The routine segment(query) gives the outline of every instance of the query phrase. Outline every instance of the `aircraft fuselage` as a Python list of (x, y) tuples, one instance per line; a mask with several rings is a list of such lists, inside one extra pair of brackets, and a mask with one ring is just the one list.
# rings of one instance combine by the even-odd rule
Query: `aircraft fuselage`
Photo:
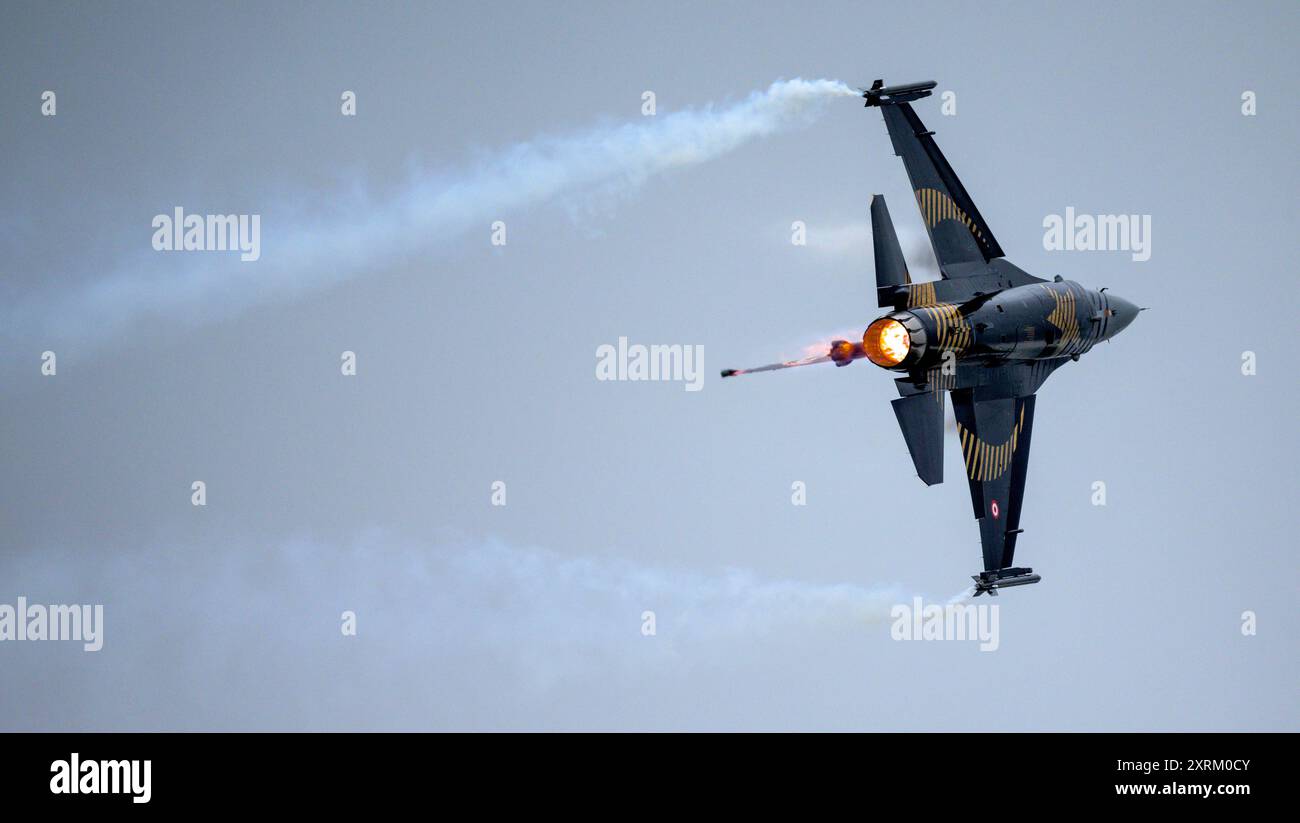
[[(881, 367), (903, 372), (938, 366), (951, 362), (991, 365), (1006, 361), (1027, 361), (1077, 357), (1123, 330), (1135, 317), (1139, 309), (1130, 302), (1108, 292), (1089, 289), (1073, 281), (1060, 280), (1013, 287), (960, 304), (936, 301), (891, 312), (875, 320), (864, 334), (863, 354)], [(893, 348), (872, 345), (872, 337), (893, 334)], [(903, 348), (907, 351), (900, 361), (897, 357)], [(907, 333), (904, 340), (898, 326)]]

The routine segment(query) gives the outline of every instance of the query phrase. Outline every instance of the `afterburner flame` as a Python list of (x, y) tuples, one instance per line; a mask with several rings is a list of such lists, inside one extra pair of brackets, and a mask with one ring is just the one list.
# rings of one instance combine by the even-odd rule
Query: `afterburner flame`
[(888, 317), (882, 317), (873, 322), (866, 330), (863, 337), (863, 347), (868, 359), (876, 365), (886, 368), (891, 368), (902, 362), (909, 352), (911, 343), (909, 332), (899, 321)]
[(836, 361), (847, 361), (853, 359), (855, 352), (855, 348), (854, 344), (844, 340), (837, 340), (830, 346), (829, 356)]

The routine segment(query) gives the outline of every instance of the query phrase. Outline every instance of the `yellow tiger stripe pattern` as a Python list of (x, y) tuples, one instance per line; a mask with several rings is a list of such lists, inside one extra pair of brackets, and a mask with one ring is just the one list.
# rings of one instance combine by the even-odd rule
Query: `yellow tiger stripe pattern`
[(983, 241), (982, 233), (967, 214), (955, 203), (947, 193), (933, 188), (922, 188), (915, 191), (918, 204), (928, 227), (933, 229), (941, 220), (951, 219), (956, 220), (964, 224), (973, 235)]
[(965, 323), (957, 306), (945, 303), (937, 305), (934, 309), (938, 326), (940, 347), (945, 350), (950, 350), (958, 353), (965, 350), (971, 344), (972, 336), (971, 327)]
[(1053, 311), (1048, 315), (1047, 320), (1061, 332), (1061, 337), (1058, 343), (1058, 352), (1066, 353), (1081, 342), (1075, 295), (1072, 290), (1059, 291), (1055, 289), (1049, 289), (1055, 303)]
[(922, 306), (917, 309), (931, 320), (937, 332), (937, 342), (939, 350), (950, 351), (959, 354), (965, 351), (973, 342), (973, 330), (962, 316), (959, 309), (955, 304), (945, 303), (937, 303), (930, 306)]
[(931, 306), (936, 304), (937, 300), (935, 292), (935, 286), (933, 282), (927, 282), (911, 285), (908, 289), (908, 298), (907, 307), (910, 308)]
[(969, 479), (983, 481), (995, 480), (1003, 474), (1010, 465), (1018, 446), (1018, 438), (1024, 424), (1024, 414), (1025, 408), (1022, 403), (1019, 418), (1007, 440), (1003, 443), (994, 445), (985, 442), (958, 422), (957, 426), (967, 472)]
[(954, 390), (957, 386), (957, 374), (944, 374), (942, 366), (936, 366), (928, 370), (927, 379), (937, 403), (942, 407), (944, 392)]

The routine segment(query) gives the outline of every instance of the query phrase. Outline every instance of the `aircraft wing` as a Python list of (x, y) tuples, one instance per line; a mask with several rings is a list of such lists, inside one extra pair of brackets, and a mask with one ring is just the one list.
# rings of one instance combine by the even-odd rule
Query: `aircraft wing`
[(865, 94), (867, 105), (880, 107), (896, 154), (903, 160), (937, 260), (945, 278), (966, 276), (974, 267), (956, 265), (975, 263), (984, 264), (993, 259), (1004, 257), (1003, 251), (969, 195), (933, 139), (934, 132), (927, 129), (907, 102), (930, 94), (934, 82), (884, 88), (878, 84)]
[(975, 516), (979, 524), (985, 572), (992, 572), (1012, 566), (1024, 494), (1036, 395), (979, 399), (979, 389), (960, 389), (950, 393)]

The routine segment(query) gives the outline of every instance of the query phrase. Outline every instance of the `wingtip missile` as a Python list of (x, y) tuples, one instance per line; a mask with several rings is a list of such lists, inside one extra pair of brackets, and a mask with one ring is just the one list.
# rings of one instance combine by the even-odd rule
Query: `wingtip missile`
[(971, 577), (975, 582), (974, 598), (986, 593), (996, 597), (998, 589), (1003, 588), (1033, 584), (1041, 581), (1041, 576), (1032, 572), (1032, 568), (1024, 567), (1016, 567), (982, 572)]
[(894, 104), (912, 101), (930, 96), (938, 81), (928, 81), (884, 87), (882, 80), (877, 79), (869, 89), (860, 89), (868, 107)]
[(823, 354), (814, 354), (800, 359), (784, 361), (751, 368), (737, 369), (726, 369), (721, 371), (721, 377), (725, 378), (762, 372), (781, 370), (833, 361), (838, 365), (845, 365), (852, 360), (862, 356), (859, 352), (861, 345), (855, 349), (853, 344), (843, 341), (835, 341), (830, 350)]

